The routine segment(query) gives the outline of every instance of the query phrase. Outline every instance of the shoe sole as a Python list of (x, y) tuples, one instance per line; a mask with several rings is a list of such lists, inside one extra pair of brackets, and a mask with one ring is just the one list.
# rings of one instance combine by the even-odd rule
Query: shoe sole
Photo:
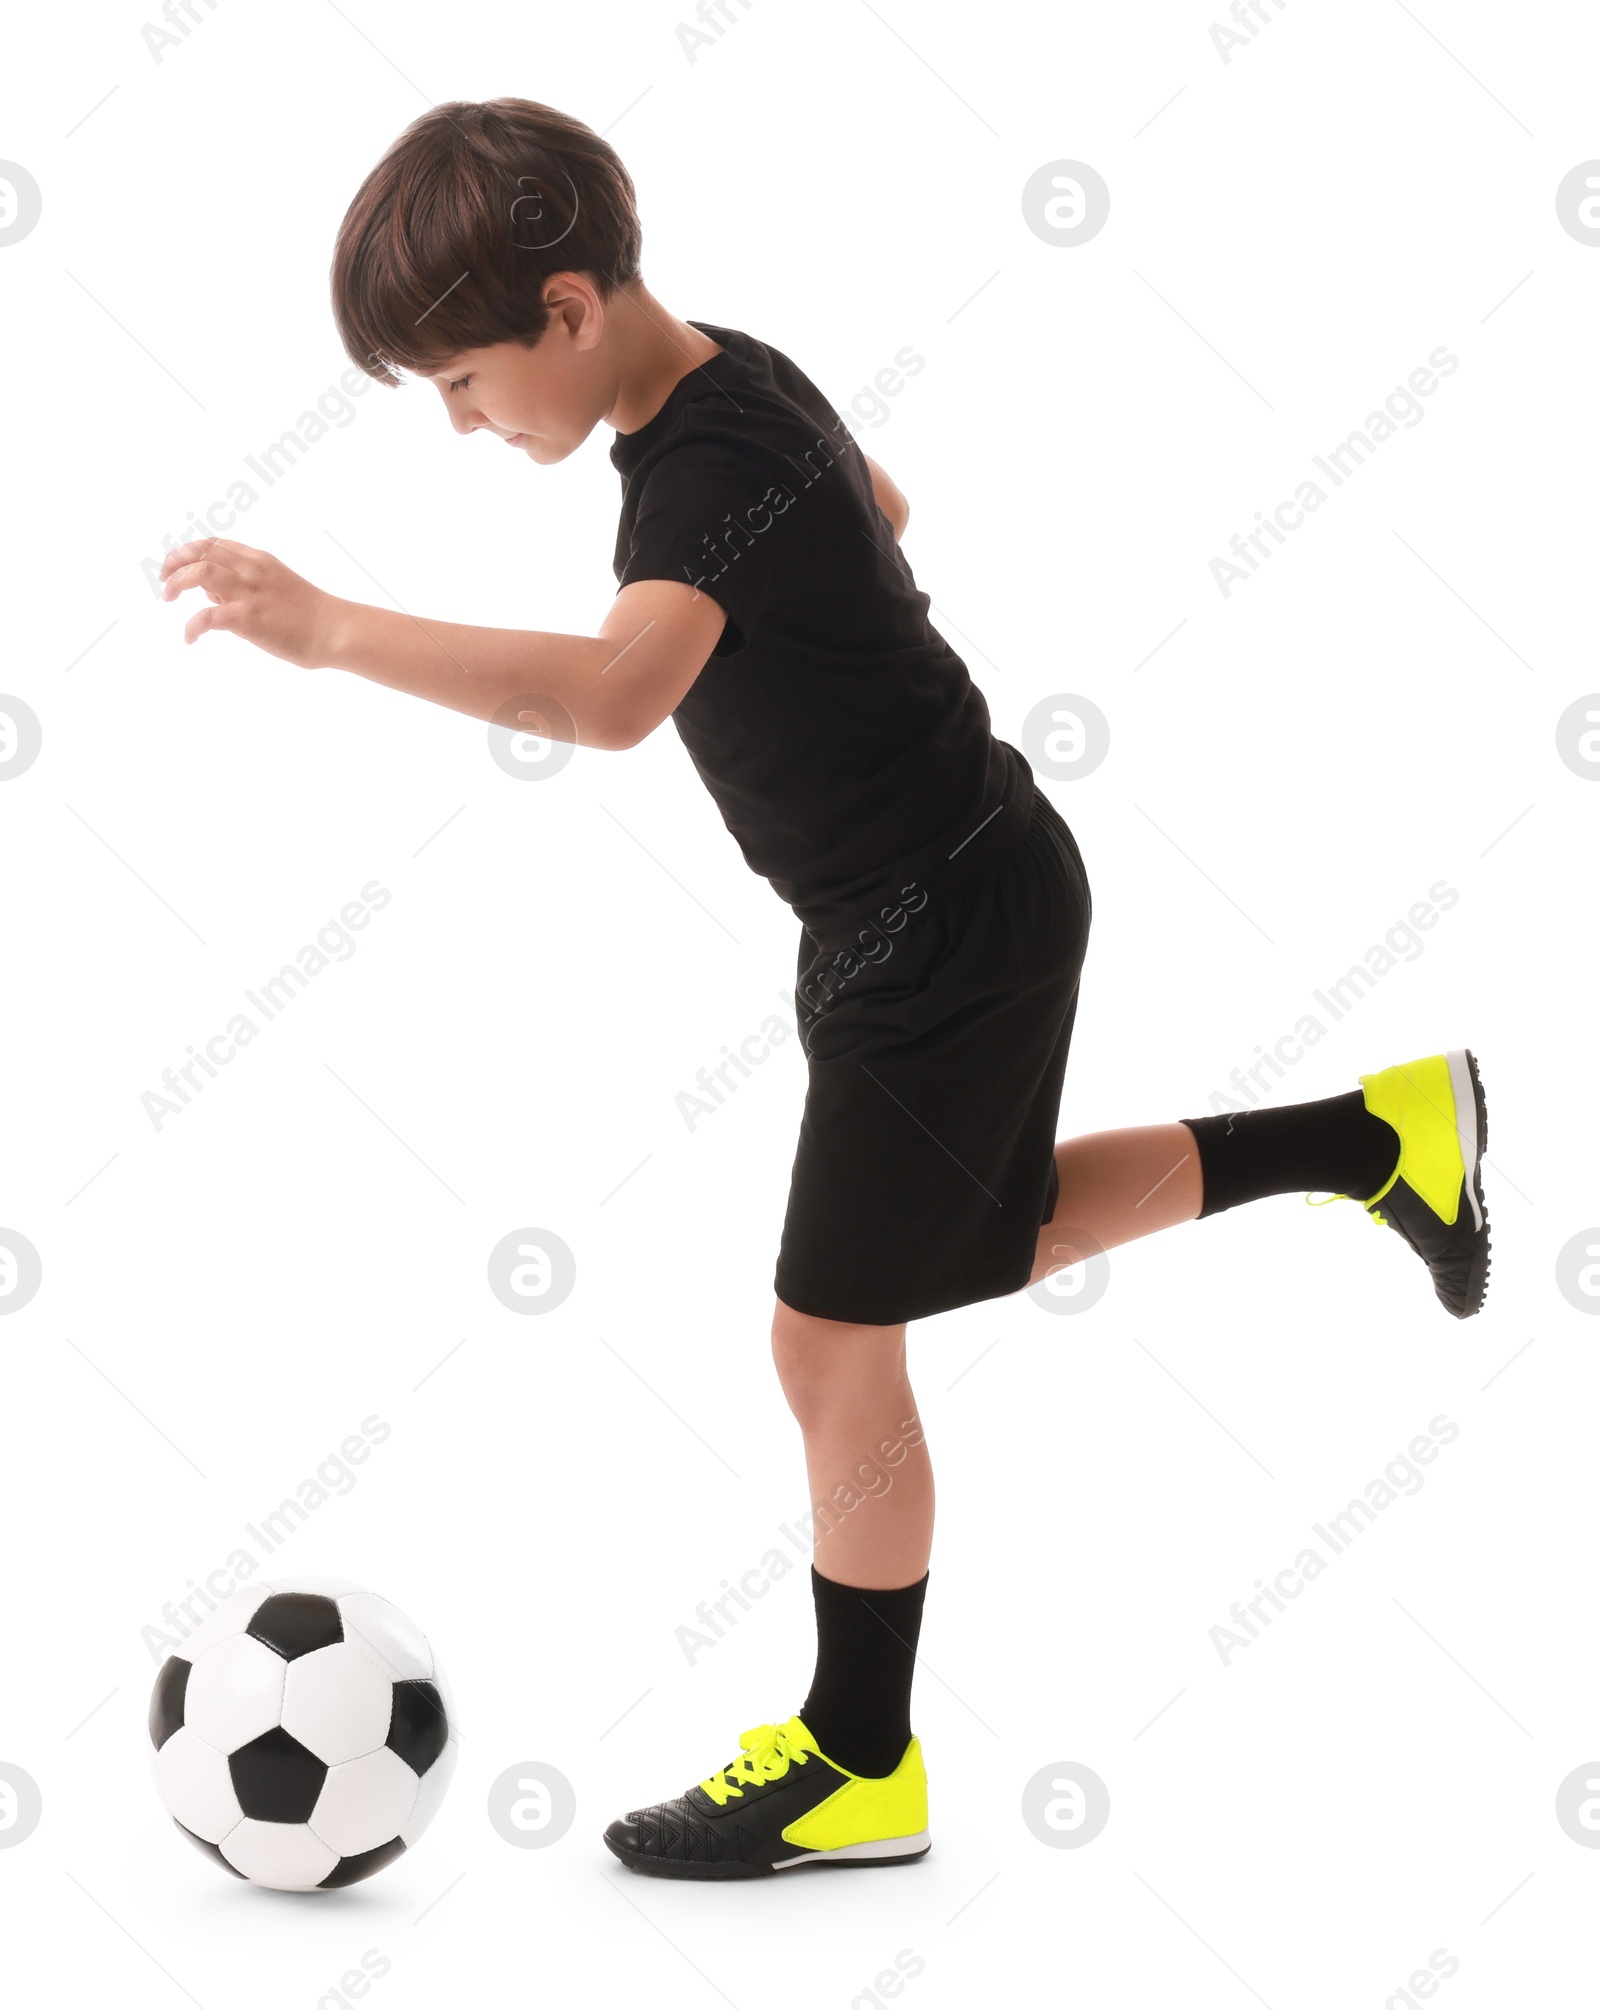
[(1486, 1137), (1486, 1105), (1474, 1057), (1469, 1050), (1449, 1050), (1446, 1056), (1455, 1106), (1458, 1142), (1462, 1157), (1467, 1198), (1472, 1208), (1474, 1228), (1481, 1229), (1484, 1225), (1479, 1164)]
[[(1486, 1296), (1490, 1257), (1489, 1227), (1481, 1179), (1481, 1165), (1487, 1142), (1486, 1098), (1476, 1058), (1469, 1049), (1451, 1050), (1447, 1056), (1457, 1114), (1457, 1125), (1465, 1171), (1464, 1190), (1472, 1209), (1474, 1227), (1481, 1235), (1481, 1245), (1475, 1250), (1468, 1276), (1465, 1308), (1457, 1317), (1474, 1316), (1481, 1308)], [(1473, 1114), (1472, 1135), (1468, 1136), (1465, 1119), (1469, 1106)]]
[(808, 1851), (794, 1857), (775, 1861), (772, 1867), (776, 1872), (799, 1865), (815, 1863), (855, 1864), (859, 1865), (902, 1863), (917, 1860), (928, 1853), (931, 1843), (928, 1831), (924, 1830), (918, 1834), (839, 1846), (829, 1850)]
[[(720, 1881), (777, 1875), (787, 1869), (815, 1866), (823, 1868), (879, 1868), (921, 1861), (932, 1848), (927, 1830), (919, 1835), (844, 1846), (831, 1850), (810, 1852), (769, 1865), (732, 1862), (700, 1863), (641, 1856), (622, 1850), (605, 1837), (606, 1845), (622, 1864), (638, 1874), (688, 1881)], [(914, 1845), (908, 1850), (900, 1850), (902, 1844)]]
[[(1481, 1177), (1481, 1166), (1487, 1139), (1486, 1101), (1475, 1056), (1467, 1049), (1446, 1051), (1445, 1057), (1455, 1111), (1455, 1133), (1464, 1170), (1455, 1226), (1458, 1238), (1465, 1238), (1465, 1275), (1459, 1307), (1444, 1295), (1435, 1263), (1462, 1261), (1460, 1239), (1454, 1248), (1428, 1255), (1407, 1227), (1401, 1213), (1391, 1206), (1387, 1214), (1378, 1214), (1383, 1202), (1367, 1202), (1368, 1209), (1393, 1228), (1431, 1271), (1438, 1300), (1456, 1319), (1466, 1319), (1480, 1311), (1486, 1295), (1490, 1256), (1490, 1241)], [(1434, 1210), (1407, 1186), (1402, 1190), (1437, 1219)]]

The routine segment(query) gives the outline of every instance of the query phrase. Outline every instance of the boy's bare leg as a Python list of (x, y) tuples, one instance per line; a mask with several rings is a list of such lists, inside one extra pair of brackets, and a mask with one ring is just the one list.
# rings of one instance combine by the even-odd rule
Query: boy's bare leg
[(870, 1589), (902, 1588), (922, 1578), (928, 1569), (934, 1514), (933, 1474), (906, 1368), (905, 1327), (852, 1324), (802, 1314), (780, 1301), (776, 1304), (772, 1334), (773, 1355), (787, 1401), (802, 1429), (815, 1525), (814, 1563), (820, 1574), (838, 1583)]
[[(872, 1589), (900, 1588), (918, 1580), (928, 1568), (934, 1516), (934, 1482), (906, 1366), (905, 1327), (844, 1323), (801, 1313), (780, 1301), (775, 1305), (772, 1350), (786, 1399), (802, 1429), (816, 1530), (814, 1560), (818, 1572), (838, 1583)], [(1052, 1222), (1040, 1231), (1032, 1282), (1083, 1254), (1060, 1241), (1065, 1231), (1090, 1236), (1103, 1250), (1198, 1216), (1202, 1204), (1200, 1167), (1192, 1132), (1174, 1123), (1091, 1134), (1056, 1145), (1061, 1194)]]
[(1052, 1271), (1095, 1251), (1074, 1248), (1069, 1237), (1075, 1232), (1106, 1249), (1198, 1217), (1202, 1204), (1201, 1170), (1194, 1134), (1181, 1122), (1093, 1133), (1060, 1142), (1054, 1149), (1061, 1190), (1052, 1220), (1041, 1229), (1030, 1284), (1039, 1282)]

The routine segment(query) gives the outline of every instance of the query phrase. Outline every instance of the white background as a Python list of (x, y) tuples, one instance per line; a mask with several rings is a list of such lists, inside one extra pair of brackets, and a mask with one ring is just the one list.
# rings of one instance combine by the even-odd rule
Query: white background
[[(518, 10), (198, 2), (188, 39), (153, 60), (136, 5), (23, 10), (9, 26), (0, 147), (42, 186), (43, 221), (0, 256), (9, 367), (4, 688), (42, 719), (42, 756), (0, 792), (5, 869), (5, 1136), (0, 1222), (41, 1250), (43, 1288), (0, 1328), (4, 1609), (0, 1755), (40, 1783), (44, 1821), (0, 1862), (7, 1977), (19, 2000), (311, 2007), (372, 1947), (392, 1962), (372, 2000), (850, 2006), (904, 1948), (923, 1958), (908, 2001), (1379, 2007), (1444, 1948), (1449, 2007), (1578, 1999), (1600, 1864), (1556, 1823), (1557, 1784), (1600, 1754), (1591, 1576), (1596, 1327), (1557, 1292), (1556, 1252), (1600, 1217), (1592, 1147), (1593, 789), (1556, 758), (1556, 718), (1599, 683), (1592, 638), (1595, 251), (1559, 227), (1556, 185), (1600, 149), (1592, 101), (1600, 34), (1585, 10), (1291, 1), (1224, 63), (1204, 5), (997, 10), (758, 1), (690, 62), (670, 5)], [(1451, 1323), (1414, 1258), (1354, 1208), (1277, 1199), (1119, 1251), (1098, 1307), (1060, 1318), (1021, 1295), (922, 1323), (911, 1346), (941, 1500), (915, 1717), (932, 1773), (934, 1854), (916, 1870), (716, 1888), (629, 1878), (598, 1842), (613, 1813), (680, 1790), (805, 1694), (811, 1621), (800, 1567), (691, 1667), (673, 1635), (806, 1506), (799, 1444), (768, 1361), (771, 1275), (804, 1079), (790, 1043), (691, 1133), (673, 1101), (792, 984), (797, 923), (743, 864), (671, 732), (529, 785), (491, 763), (482, 725), (350, 678), (297, 672), (219, 635), (190, 648), (139, 570), (345, 369), (326, 300), (333, 233), (362, 175), (426, 104), (508, 93), (554, 103), (608, 135), (638, 183), (648, 283), (676, 313), (747, 330), (793, 356), (843, 411), (906, 344), (927, 366), (855, 429), (911, 500), (906, 553), (1008, 739), (1049, 695), (1089, 696), (1111, 721), (1111, 755), (1092, 777), (1044, 783), (1081, 842), (1096, 902), (1062, 1133), (1194, 1115), (1442, 878), (1460, 900), (1273, 1095), (1327, 1096), (1386, 1064), (1471, 1043), (1489, 1091), (1494, 1275), (1482, 1317)], [(282, 1568), (356, 1577), (420, 1621), (454, 1675), (465, 1753), (446, 1808), (420, 1847), (367, 1885), (307, 1900), (235, 1885), (174, 1836), (145, 1775), (146, 1628), (372, 1413), (393, 1435), (285, 1547)], [(324, 587), (446, 619), (591, 631), (608, 606), (618, 490), (606, 428), (555, 469), (452, 435), (431, 389), (370, 390), (238, 526)], [(140, 1100), (373, 878), (393, 897), (340, 961), (159, 1132)], [(1440, 1414), (1460, 1436), (1268, 1632), (1224, 1667), (1208, 1633)], [(1398, 435), (1226, 599), (1207, 567), (1442, 344), (1461, 364)], [(547, 1318), (518, 1318), (486, 1289), (489, 1247), (532, 1224), (575, 1250), (577, 1289)], [(1111, 187), (1110, 223), (1081, 248), (1046, 245), (1023, 220), (1023, 184), (1058, 159), (1090, 162)], [(491, 1781), (534, 1759), (573, 1781), (577, 1823), (547, 1849), (509, 1848), (484, 1813)], [(1067, 1759), (1105, 1779), (1112, 1819), (1088, 1847), (1047, 1849), (1020, 1818), (1025, 1782)]]

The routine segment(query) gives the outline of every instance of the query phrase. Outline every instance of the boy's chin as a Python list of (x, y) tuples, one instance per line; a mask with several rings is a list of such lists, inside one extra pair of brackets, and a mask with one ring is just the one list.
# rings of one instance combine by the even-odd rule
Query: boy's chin
[(570, 431), (559, 434), (524, 435), (518, 443), (517, 449), (539, 464), (550, 465), (564, 461), (578, 451), (594, 431), (597, 421), (575, 416)]

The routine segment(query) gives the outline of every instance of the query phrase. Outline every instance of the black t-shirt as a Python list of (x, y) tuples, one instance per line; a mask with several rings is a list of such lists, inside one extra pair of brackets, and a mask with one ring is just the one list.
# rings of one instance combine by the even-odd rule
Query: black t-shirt
[(863, 453), (828, 400), (784, 354), (740, 331), (691, 321), (722, 350), (679, 380), (654, 418), (611, 445), (624, 492), (613, 568), (620, 587), (642, 579), (680, 579), (708, 593), (729, 616), (712, 656), (671, 717), (748, 864), (789, 903), (824, 952), (872, 939), (873, 925), (919, 887), (934, 895), (969, 881), (1023, 837), (1032, 803), (1033, 775), (1020, 752), (992, 736), (987, 706), (961, 658), (928, 622), (928, 603), (875, 500)]

